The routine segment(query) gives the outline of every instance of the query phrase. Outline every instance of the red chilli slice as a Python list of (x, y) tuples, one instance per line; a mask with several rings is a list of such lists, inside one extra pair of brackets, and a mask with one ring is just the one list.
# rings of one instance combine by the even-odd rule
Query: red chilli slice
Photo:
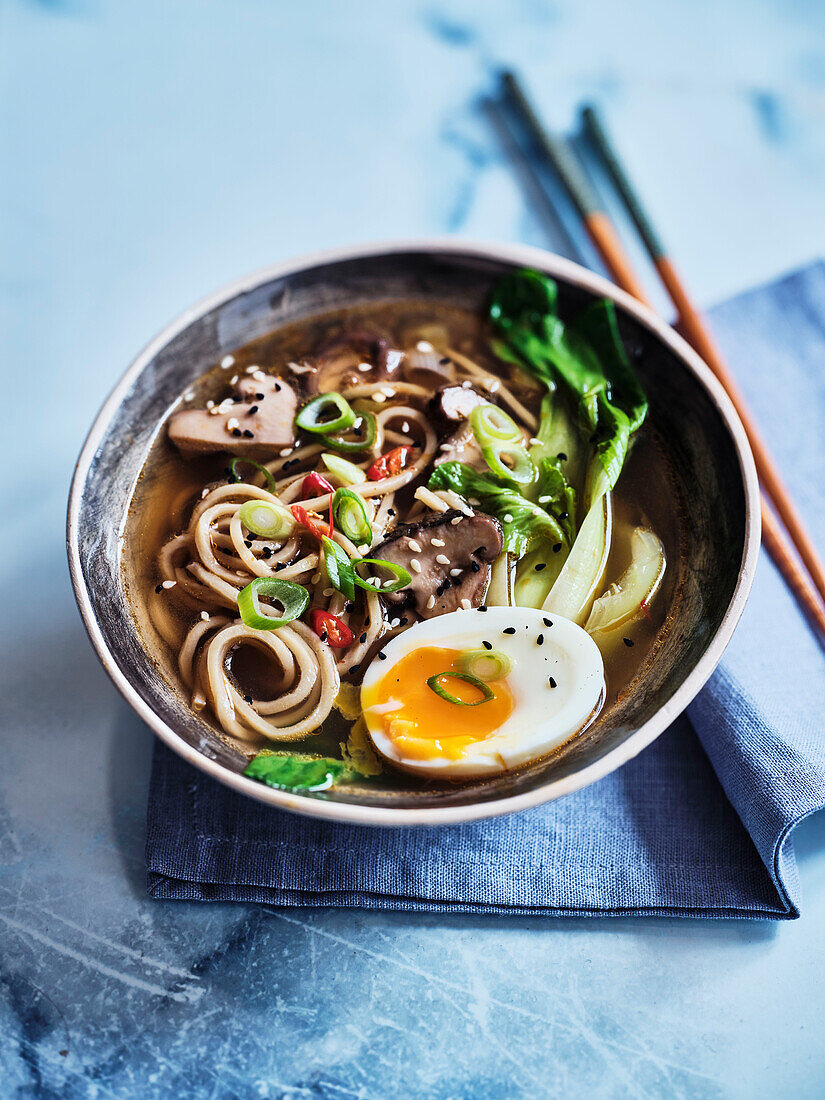
[(368, 470), (366, 478), (370, 481), (379, 481), (398, 474), (409, 465), (412, 453), (417, 449), (409, 445), (401, 445), (387, 452), (376, 460)]
[(335, 615), (321, 609), (313, 609), (309, 616), (312, 629), (321, 639), (334, 648), (343, 648), (349, 646), (354, 641), (354, 634), (344, 622)]

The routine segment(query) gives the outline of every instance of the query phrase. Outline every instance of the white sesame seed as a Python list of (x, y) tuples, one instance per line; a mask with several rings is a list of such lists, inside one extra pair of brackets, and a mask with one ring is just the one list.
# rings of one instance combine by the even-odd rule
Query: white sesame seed
[(400, 625), (400, 618), (393, 618), (392, 620), (391, 618), (389, 625), (394, 628)]
[(450, 521), (452, 525), (457, 525), (460, 521), (461, 523), (462, 516), (457, 516), (459, 517), (455, 517)]
[(203, 499), (209, 494), (210, 490), (207, 486), (202, 490), (201, 495), (201, 499)]
[(259, 369), (258, 368), (252, 376), (254, 380), (261, 382), (265, 382), (267, 377), (264, 372)]
[(402, 432), (406, 434), (410, 432), (410, 427), (409, 422), (405, 420), (402, 424)]
[(234, 385), (235, 384), (239, 381), (239, 376), (240, 375), (234, 374), (230, 380), (230, 384)]
[(208, 400), (206, 403), (206, 408), (211, 410), (211, 409), (215, 407), (215, 402), (212, 400)]
[(222, 411), (219, 407), (215, 406), (208, 410), (210, 415), (217, 415)]
[(286, 447), (279, 451), (279, 455), (282, 457), (288, 457), (292, 452), (292, 447)]
[(549, 495), (542, 495), (538, 497), (538, 502), (544, 504), (551, 502), (553, 496)]
[(409, 544), (410, 548), (416, 553), (422, 553), (422, 548), (419, 541), (410, 539)]
[(441, 443), (440, 446), (440, 451), (447, 452), (453, 449), (453, 445), (448, 443)]
[(226, 355), (221, 361), (220, 365), (222, 369), (228, 369), (235, 364), (235, 358), (231, 355)]
[(319, 583), (321, 579), (321, 577), (320, 573), (316, 573), (311, 577), (312, 583)]
[(357, 546), (358, 553), (362, 555), (362, 556), (366, 554), (370, 548), (370, 544), (365, 543), (358, 547)]
[(334, 588), (325, 588), (322, 593), (324, 597), (331, 597), (334, 593)]
[(390, 387), (384, 387), (381, 391), (386, 397), (391, 398), (395, 395), (395, 390)]
[(255, 364), (246, 367), (245, 373), (249, 374), (251, 375), (260, 370), (259, 366)]
[(463, 598), (460, 603), (462, 609), (466, 610), (470, 610), (472, 606), (471, 601), (467, 598)]
[(416, 345), (417, 350), (424, 352), (431, 352), (435, 349), (429, 341), (423, 340), (419, 340)]
[(450, 559), (446, 555), (442, 554), (438, 554), (435, 560), (440, 564), (449, 565)]
[(446, 544), (444, 540), (436, 538), (432, 538), (431, 542), (433, 546), (444, 547)]
[(387, 398), (385, 394), (381, 392), (377, 392), (372, 395), (372, 400), (376, 403), (380, 404), (385, 402)]
[(422, 570), (421, 564), (415, 559), (410, 560), (410, 567), (415, 573), (420, 574)]
[(162, 587), (165, 589), (169, 589), (174, 588), (177, 582), (174, 580), (166, 580), (162, 582)]
[(475, 497), (468, 497), (468, 503), (474, 506), (480, 505), (480, 500)]
[(430, 595), (426, 604), (427, 609), (432, 609), (435, 605), (435, 599), (434, 595)]
[(542, 442), (539, 438), (535, 437), (531, 437), (530, 442), (533, 445), (540, 445), (543, 443)]
[(229, 432), (239, 427), (239, 422), (236, 417), (232, 417), (227, 420), (226, 424), (226, 428)]
[(357, 368), (360, 372), (364, 372), (364, 373), (368, 372), (372, 370), (372, 365), (369, 363), (360, 363)]
[(462, 571), (460, 568), (454, 568), (450, 570), (450, 577), (456, 577), (460, 575)]
[(196, 710), (200, 710), (204, 708), (206, 704), (206, 697), (199, 691), (193, 695), (191, 703), (192, 708)]
[(195, 395), (193, 391), (187, 391), (183, 396), (183, 401), (189, 402), (193, 400)]
[(505, 522), (512, 522), (513, 518), (512, 514), (508, 513), (504, 514), (503, 518)]
[(461, 383), (461, 387), (466, 389), (471, 388), (472, 384), (470, 380), (466, 380)]
[(200, 614), (200, 618), (204, 621), (209, 621), (210, 617), (210, 614), (206, 611), (202, 611)]

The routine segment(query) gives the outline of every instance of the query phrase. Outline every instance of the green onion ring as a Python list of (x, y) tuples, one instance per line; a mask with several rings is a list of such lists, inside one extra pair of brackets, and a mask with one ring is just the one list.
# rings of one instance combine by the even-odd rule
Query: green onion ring
[(341, 547), (327, 536), (322, 536), (321, 540), (324, 552), (324, 565), (331, 585), (343, 594), (347, 600), (355, 599), (355, 587), (356, 577), (351, 559)]
[(324, 435), (323, 444), (328, 448), (345, 453), (354, 453), (363, 451), (372, 447), (375, 441), (377, 430), (375, 417), (371, 413), (358, 411), (357, 418), (362, 426), (361, 435), (353, 439), (346, 439), (339, 435)]
[[(298, 618), (309, 604), (310, 596), (306, 588), (292, 582), (275, 578), (258, 577), (238, 593), (238, 607), (241, 618), (245, 625), (252, 629), (263, 630), (272, 630), (280, 628)], [(280, 618), (262, 613), (259, 601), (261, 595), (276, 599), (284, 606)]]
[(338, 488), (335, 493), (333, 499), (333, 509), (335, 522), (340, 531), (358, 547), (364, 544), (371, 545), (373, 534), (365, 502), (359, 494), (345, 488)]
[(288, 509), (278, 503), (262, 500), (248, 500), (243, 503), (239, 511), (240, 520), (244, 527), (255, 535), (274, 540), (283, 539), (289, 536), (295, 528), (296, 524), (294, 518)]
[[(511, 443), (497, 443), (482, 446), (482, 454), (490, 470), (500, 478), (506, 479), (519, 485), (524, 485), (532, 483), (537, 475), (536, 467), (526, 450), (521, 444)], [(508, 455), (512, 462), (512, 466), (508, 466), (501, 458)]]
[[(337, 392), (319, 394), (300, 409), (295, 419), (296, 426), (304, 431), (324, 435), (331, 432), (344, 431), (354, 425), (356, 414), (347, 401)], [(334, 409), (338, 412), (337, 417), (324, 417)]]
[(471, 427), (478, 443), (482, 446), (497, 442), (521, 442), (523, 438), (522, 433), (512, 418), (501, 408), (491, 403), (473, 408), (470, 413), (469, 419)]
[(245, 479), (237, 472), (237, 467), (238, 463), (244, 463), (255, 468), (255, 469), (264, 474), (269, 490), (274, 493), (278, 487), (275, 479), (269, 470), (264, 466), (248, 458), (235, 457), (230, 464), (230, 468), (233, 479), (237, 482), (241, 482)]
[[(494, 682), (505, 678), (512, 669), (512, 660), (508, 655), (498, 650), (477, 649), (463, 652), (459, 657), (457, 662), (462, 671), (486, 682)], [(494, 667), (490, 670), (488, 663), (492, 663)]]
[[(407, 587), (412, 579), (411, 574), (401, 566), (394, 563), (379, 559), (363, 558), (352, 562), (354, 570), (354, 579), (356, 584), (367, 591), (379, 594), (395, 592)], [(374, 584), (365, 580), (358, 574), (357, 569), (361, 565), (371, 565), (385, 569), (398, 578), (389, 585)]]
[(331, 473), (340, 479), (344, 486), (366, 483), (367, 478), (365, 473), (360, 467), (338, 455), (322, 453), (321, 458), (324, 464)]
[[(429, 677), (426, 682), (432, 691), (441, 698), (450, 703), (466, 706), (477, 706), (491, 700), (495, 697), (493, 691), (484, 681), (473, 675), (466, 673), (447, 670)], [(468, 702), (450, 694), (438, 681), (446, 677), (450, 677), (462, 680), (482, 692), (482, 698), (474, 702)]]

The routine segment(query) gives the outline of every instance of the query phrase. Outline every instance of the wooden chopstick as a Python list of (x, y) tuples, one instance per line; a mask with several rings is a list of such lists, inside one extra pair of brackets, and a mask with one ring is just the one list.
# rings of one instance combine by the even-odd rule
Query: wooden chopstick
[[(646, 298), (619, 237), (593, 189), (577, 164), (568, 144), (548, 134), (535, 113), (514, 74), (504, 73), (502, 81), (507, 96), (538, 151), (556, 172), (582, 219), (608, 270), (616, 283), (633, 296), (647, 305)], [(818, 634), (820, 642), (825, 645), (825, 610), (818, 590), (797, 559), (791, 540), (762, 496), (761, 504), (762, 534), (764, 544), (797, 602)], [(635, 215), (630, 212), (640, 232), (643, 223), (647, 236), (644, 242), (659, 241), (634, 194)], [(716, 374), (727, 391), (729, 372), (725, 368), (724, 375)], [(629, 194), (633, 194), (626, 176), (622, 172)], [(674, 304), (682, 317), (679, 304), (674, 297)], [(596, 230), (594, 234), (594, 213), (601, 215), (595, 220)], [(605, 224), (610, 228), (606, 234), (602, 231)], [(700, 355), (702, 351), (694, 344)]]
[(784, 524), (821, 598), (825, 601), (825, 568), (765, 443), (761, 432), (703, 317), (693, 302), (684, 284), (645, 211), (617, 155), (595, 108), (588, 106), (581, 112), (586, 134), (612, 180), (677, 310), (680, 330), (721, 381), (733, 403), (748, 436), (759, 476), (779, 517)]

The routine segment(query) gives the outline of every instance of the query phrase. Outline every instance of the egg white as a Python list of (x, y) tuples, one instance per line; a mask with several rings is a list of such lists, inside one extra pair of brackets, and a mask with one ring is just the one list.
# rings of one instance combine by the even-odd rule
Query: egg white
[[(598, 647), (581, 627), (566, 619), (531, 608), (489, 607), (485, 613), (476, 609), (456, 611), (418, 623), (389, 641), (383, 650), (387, 659), (373, 661), (365, 673), (361, 698), (369, 698), (372, 689), (409, 653), (422, 647), (437, 646), (456, 650), (481, 649), (484, 639), (511, 658), (512, 668), (505, 680), (514, 697), (514, 710), (498, 729), (484, 740), (468, 745), (459, 759), (437, 756), (425, 760), (406, 757), (384, 730), (380, 715), (393, 708), (385, 704), (363, 710), (371, 741), (380, 755), (404, 770), (439, 779), (473, 779), (509, 771), (551, 753), (583, 729), (597, 713), (605, 691), (604, 664)], [(515, 634), (503, 634), (505, 628), (515, 627)]]

